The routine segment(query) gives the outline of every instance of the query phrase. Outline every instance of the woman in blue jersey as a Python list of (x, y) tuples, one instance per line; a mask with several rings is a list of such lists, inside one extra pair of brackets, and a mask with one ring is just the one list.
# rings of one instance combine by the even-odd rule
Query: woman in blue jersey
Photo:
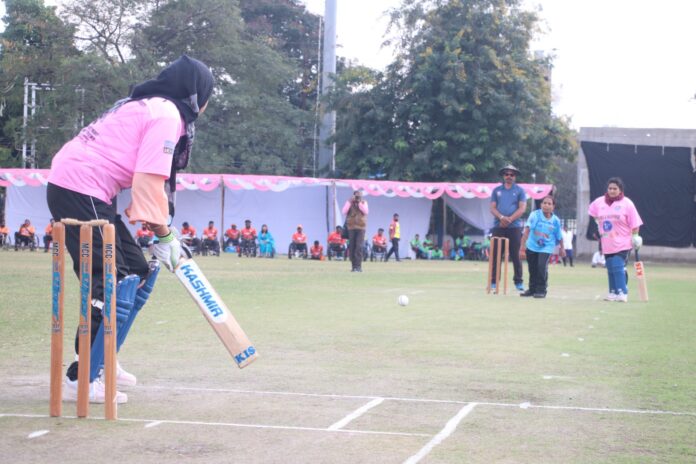
[(555, 206), (555, 199), (551, 196), (547, 196), (542, 200), (541, 208), (532, 212), (529, 217), (524, 229), (522, 240), (526, 248), (526, 259), (528, 264), (529, 280), (528, 289), (519, 295), (523, 297), (543, 298), (546, 296), (548, 275), (548, 261), (557, 244), (560, 244), (560, 257), (566, 256), (563, 244), (561, 224), (559, 218), (553, 213)]

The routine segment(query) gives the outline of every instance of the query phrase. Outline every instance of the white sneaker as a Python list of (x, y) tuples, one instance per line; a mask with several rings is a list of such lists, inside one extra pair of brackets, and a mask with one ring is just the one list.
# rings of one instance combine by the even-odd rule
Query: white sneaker
[(621, 293), (619, 293), (616, 297), (615, 301), (617, 302), (621, 302), (625, 303), (628, 302), (628, 298), (627, 294)]
[[(100, 377), (89, 385), (89, 403), (102, 404), (105, 402), (105, 386)], [(63, 401), (70, 402), (77, 402), (77, 397), (78, 384), (77, 380), (72, 381), (67, 377), (65, 377), (63, 388)], [(117, 404), (122, 404), (127, 403), (127, 395), (124, 393), (116, 391), (116, 400)]]
[(137, 381), (136, 376), (124, 370), (117, 360), (117, 372), (116, 381), (118, 386), (132, 387), (137, 385)]
[(617, 301), (618, 294), (610, 293), (604, 297), (604, 301)]

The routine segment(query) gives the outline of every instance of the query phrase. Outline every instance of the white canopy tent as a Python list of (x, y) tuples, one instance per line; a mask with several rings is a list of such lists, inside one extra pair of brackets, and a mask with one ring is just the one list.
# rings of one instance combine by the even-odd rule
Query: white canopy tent
[[(367, 239), (371, 238), (380, 227), (387, 230), (393, 214), (400, 214), (402, 238), (399, 251), (404, 257), (410, 252), (408, 242), (416, 233), (423, 237), (428, 233), (433, 200), (444, 196), (444, 201), (458, 216), (479, 229), (486, 230), (492, 226), (492, 217), (488, 211), (491, 193), (497, 184), (479, 183), (430, 183), (302, 178), (271, 176), (201, 174), (180, 174), (177, 179), (178, 184), (174, 225), (179, 228), (185, 220), (195, 227), (199, 233), (213, 220), (221, 236), (233, 222), (239, 228), (243, 227), (245, 219), (250, 219), (258, 231), (265, 223), (274, 237), (278, 253), (286, 253), (297, 224), (302, 224), (309, 241), (319, 240), (325, 246), (328, 234), (344, 220), (340, 210), (355, 189), (362, 189), (369, 205)], [(8, 226), (13, 232), (26, 219), (30, 219), (40, 234), (51, 216), (45, 201), (48, 170), (0, 169), (0, 186), (7, 189), (5, 217)], [(538, 199), (551, 192), (552, 185), (520, 184), (531, 198)], [(130, 191), (126, 190), (119, 195), (117, 202), (119, 211), (123, 211), (130, 202)], [(136, 224), (130, 228), (135, 233)]]

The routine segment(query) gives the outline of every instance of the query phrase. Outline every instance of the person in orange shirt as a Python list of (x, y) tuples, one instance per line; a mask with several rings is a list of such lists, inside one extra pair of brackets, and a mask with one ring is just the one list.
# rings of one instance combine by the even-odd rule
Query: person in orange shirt
[(312, 260), (323, 260), (323, 246), (321, 246), (318, 240), (315, 240), (312, 247), (310, 249), (310, 256)]
[(20, 246), (29, 246), (33, 252), (35, 248), (35, 228), (31, 224), (30, 219), (25, 219), (24, 223), (20, 226), (18, 232), (15, 233), (15, 251), (19, 251), (18, 250)]
[(52, 233), (54, 222), (55, 222), (53, 218), (51, 218), (49, 223), (46, 227), (45, 230), (45, 234), (43, 238), (45, 247), (45, 252), (46, 254), (49, 250), (50, 245), (52, 241)]
[(247, 219), (245, 221), (245, 227), (241, 231), (241, 241), (238, 252), (238, 256), (241, 257), (243, 252), (247, 256), (256, 256), (256, 246), (257, 232), (255, 228), (251, 224), (251, 220)]
[(227, 237), (225, 241), (225, 248), (232, 246), (237, 250), (240, 244), (240, 232), (237, 228), (236, 224), (231, 224), (230, 228), (225, 231), (225, 236)]
[(217, 256), (220, 256), (220, 244), (218, 238), (218, 231), (214, 225), (214, 221), (209, 221), (208, 227), (204, 229), (202, 233), (203, 241), (203, 246), (204, 256), (209, 251), (210, 251)]
[(390, 223), (389, 230), (389, 237), (392, 245), (389, 251), (386, 256), (385, 261), (388, 261), (391, 255), (394, 254), (397, 262), (400, 261), (399, 252), (400, 230), (399, 215), (396, 213), (394, 213), (392, 222)]
[(137, 244), (142, 248), (148, 248), (152, 241), (154, 236), (154, 232), (148, 228), (144, 222), (141, 228), (137, 230), (135, 235)]
[(377, 234), (373, 236), (372, 241), (372, 247), (371, 260), (375, 260), (375, 255), (379, 255), (383, 257), (387, 250), (387, 240), (384, 234), (384, 229), (379, 227)]
[(192, 253), (200, 253), (199, 246), (201, 241), (195, 236), (197, 235), (195, 227), (191, 226), (188, 222), (182, 222), (182, 228), (180, 232), (180, 238), (181, 242), (187, 245), (191, 249)]
[(336, 226), (335, 231), (330, 234), (328, 238), (328, 254), (329, 260), (333, 256), (339, 257), (345, 260), (346, 244), (346, 240), (342, 236), (343, 231), (341, 226)]
[(9, 228), (5, 225), (4, 221), (0, 221), (0, 247), (5, 245), (7, 242), (7, 238), (9, 235)]
[(298, 225), (297, 230), (292, 236), (292, 241), (290, 245), (288, 255), (288, 257), (290, 260), (295, 252), (300, 252), (304, 260), (308, 257), (307, 238), (303, 231), (302, 225)]

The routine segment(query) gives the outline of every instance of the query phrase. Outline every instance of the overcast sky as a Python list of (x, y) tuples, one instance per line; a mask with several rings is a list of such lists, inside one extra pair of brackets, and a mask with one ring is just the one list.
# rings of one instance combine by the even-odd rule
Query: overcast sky
[[(696, 1), (688, 0), (562, 0), (529, 0), (529, 6), (542, 6), (541, 14), (547, 33), (536, 42), (533, 48), (556, 54), (553, 76), (554, 109), (557, 114), (570, 116), (574, 127), (608, 126), (658, 128), (696, 128), (696, 62), (693, 51), (693, 25), (696, 20)], [(389, 50), (379, 50), (387, 21), (381, 14), (389, 8), (399, 6), (399, 0), (338, 0), (337, 42), (340, 47), (338, 53), (372, 67), (382, 68), (392, 58)], [(323, 14), (324, 0), (303, 0), (310, 11)]]
[[(696, 62), (693, 51), (693, 25), (696, 20), (696, 0), (527, 0), (530, 6), (540, 5), (547, 32), (532, 47), (556, 55), (553, 77), (554, 109), (557, 114), (569, 116), (575, 128), (597, 126), (660, 128), (696, 128)], [(388, 22), (382, 13), (389, 8), (399, 6), (399, 0), (338, 0), (338, 54), (375, 68), (383, 68), (391, 59), (391, 50), (379, 49)], [(323, 15), (325, 0), (302, 0), (310, 11)], [(4, 2), (0, 1), (0, 15), (4, 15)], [(57, 3), (50, 0), (46, 4)]]

